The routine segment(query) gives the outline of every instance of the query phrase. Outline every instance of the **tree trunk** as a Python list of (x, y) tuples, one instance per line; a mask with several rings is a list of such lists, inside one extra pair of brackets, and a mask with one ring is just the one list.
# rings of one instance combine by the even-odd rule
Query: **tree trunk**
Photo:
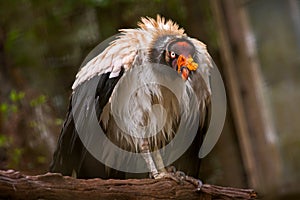
[(245, 169), (246, 175), (248, 178), (248, 185), (261, 193), (276, 193), (278, 190), (282, 174), (281, 170), (282, 166), (280, 154), (276, 141), (271, 121), (266, 108), (266, 101), (263, 95), (263, 80), (259, 63), (256, 53), (255, 43), (253, 41), (253, 34), (249, 22), (245, 0), (232, 0), (222, 1), (214, 0), (211, 1), (219, 33), (220, 49), (223, 61), (223, 66), (228, 95), (229, 103), (232, 109), (233, 119), (237, 131), (237, 136)]
[(253, 190), (249, 189), (241, 189), (217, 186), (206, 184), (203, 185), (200, 191), (196, 190), (194, 185), (185, 181), (179, 184), (172, 180), (166, 179), (157, 180), (151, 179), (134, 179), (120, 180), (112, 179), (106, 180), (98, 179), (76, 179), (71, 177), (63, 176), (57, 173), (48, 173), (43, 175), (31, 176), (27, 176), (13, 170), (3, 171), (0, 170), (0, 199), (11, 199), (80, 199), (84, 200), (101, 199), (137, 199), (141, 200), (146, 199), (187, 199), (191, 200), (196, 199), (208, 200), (213, 199), (255, 199), (257, 196)]

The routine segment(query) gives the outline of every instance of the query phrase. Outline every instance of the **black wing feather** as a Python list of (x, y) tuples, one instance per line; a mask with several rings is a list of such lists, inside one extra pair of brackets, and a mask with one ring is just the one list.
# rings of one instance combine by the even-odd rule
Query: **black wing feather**
[[(91, 155), (84, 146), (81, 141), (76, 130), (72, 113), (72, 95), (71, 95), (69, 107), (68, 111), (58, 142), (57, 148), (53, 156), (53, 160), (50, 166), (50, 172), (57, 172), (66, 175), (71, 176), (74, 170), (78, 178), (92, 178), (96, 177), (105, 178), (111, 178), (116, 177), (121, 178), (124, 176), (123, 173), (111, 169), (108, 174), (105, 166)], [(123, 68), (118, 77), (113, 78), (109, 78), (110, 73), (102, 74), (99, 79), (95, 96), (96, 102), (96, 109), (98, 117), (99, 118), (112, 93), (114, 88), (124, 72)]]

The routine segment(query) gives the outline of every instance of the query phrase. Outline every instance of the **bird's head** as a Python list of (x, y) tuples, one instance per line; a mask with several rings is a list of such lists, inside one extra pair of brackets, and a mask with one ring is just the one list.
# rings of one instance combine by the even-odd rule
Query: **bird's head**
[[(195, 48), (195, 42), (184, 33), (184, 29), (179, 27), (176, 23), (171, 20), (167, 20), (159, 15), (158, 15), (156, 20), (148, 17), (144, 18), (141, 18), (141, 22), (138, 23), (139, 28), (140, 27), (144, 34), (142, 38), (147, 42), (144, 43), (150, 42), (150, 46), (145, 45), (149, 51), (149, 56), (148, 61), (161, 64), (168, 65), (178, 72), (184, 80), (187, 80), (193, 73), (198, 68), (198, 64), (193, 60), (198, 60), (199, 55), (199, 47)], [(145, 35), (151, 36), (146, 39)], [(150, 37), (151, 39), (147, 41)]]
[(178, 72), (184, 80), (187, 80), (193, 71), (197, 70), (198, 66), (194, 59), (196, 52), (194, 45), (189, 40), (187, 37), (179, 37), (166, 35), (159, 38), (154, 42), (153, 47), (150, 52), (150, 58), (152, 62), (164, 64), (169, 66)]
[(192, 43), (188, 40), (183, 38), (176, 38), (175, 40), (168, 42), (170, 43), (166, 46), (165, 53), (165, 58), (164, 58), (167, 64), (179, 73), (183, 79), (183, 80), (187, 80), (191, 72), (195, 71), (197, 69), (198, 65), (194, 60), (193, 58), (195, 53), (195, 48)]

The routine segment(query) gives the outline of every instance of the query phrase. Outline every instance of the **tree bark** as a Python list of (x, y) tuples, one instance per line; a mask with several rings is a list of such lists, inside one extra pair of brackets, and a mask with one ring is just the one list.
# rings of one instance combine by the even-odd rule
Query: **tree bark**
[(258, 195), (251, 189), (242, 189), (217, 186), (206, 184), (203, 185), (200, 191), (196, 190), (194, 185), (185, 181), (179, 184), (172, 180), (166, 179), (157, 180), (151, 179), (134, 179), (120, 180), (114, 179), (104, 180), (96, 178), (94, 179), (76, 179), (71, 177), (63, 176), (57, 173), (49, 173), (41, 175), (31, 176), (27, 176), (13, 170), (1, 171), (0, 169), (0, 199), (75, 199), (89, 200), (96, 199), (137, 199), (142, 200), (147, 199), (187, 199), (191, 200), (196, 199), (206, 200), (215, 199), (255, 199)]

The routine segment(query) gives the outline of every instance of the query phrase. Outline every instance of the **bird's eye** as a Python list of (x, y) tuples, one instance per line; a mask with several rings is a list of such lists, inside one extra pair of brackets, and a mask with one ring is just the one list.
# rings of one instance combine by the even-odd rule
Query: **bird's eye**
[(172, 59), (173, 57), (173, 60), (176, 56), (175, 52), (171, 52), (170, 55)]

